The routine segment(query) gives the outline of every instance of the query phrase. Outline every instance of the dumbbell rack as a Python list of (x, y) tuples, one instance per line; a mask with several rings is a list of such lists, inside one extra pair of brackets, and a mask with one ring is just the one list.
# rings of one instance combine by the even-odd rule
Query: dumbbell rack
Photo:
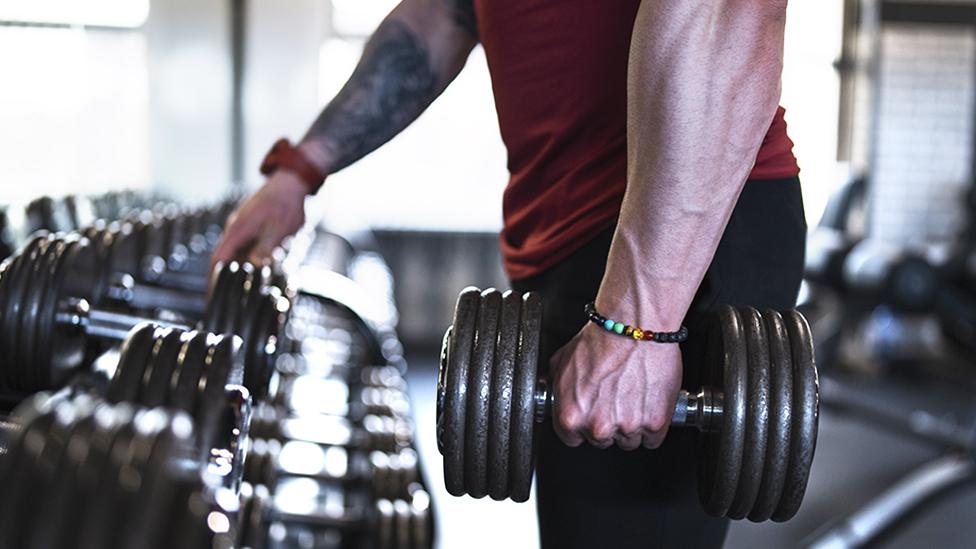
[[(307, 230), (286, 260), (297, 284), (279, 280), (291, 301), (289, 318), (273, 347), (275, 373), (257, 393), (230, 386), (223, 418), (203, 423), (217, 426), (216, 443), (201, 463), (177, 443), (164, 446), (173, 452), (146, 462), (179, 464), (180, 473), (145, 470), (142, 477), (158, 488), (172, 475), (171, 501), (132, 500), (146, 491), (128, 494), (125, 501), (141, 502), (130, 512), (155, 533), (172, 536), (161, 541), (131, 524), (115, 536), (112, 547), (156, 546), (281, 548), (295, 546), (405, 548), (433, 546), (432, 504), (420, 472), (403, 375), (405, 366), (394, 328), (395, 313), (389, 302), (393, 287), (376, 287), (375, 281), (389, 281), (389, 271), (376, 255), (345, 246), (346, 254), (325, 253), (342, 239), (325, 231)], [(40, 228), (72, 230), (91, 236), (103, 234), (109, 224), (90, 220), (88, 213), (137, 221), (139, 243), (149, 261), (139, 262), (139, 274), (166, 280), (174, 263), (190, 272), (191, 277), (169, 277), (198, 285), (191, 272), (208, 263), (205, 254), (217, 242), (213, 219), (223, 220), (234, 201), (220, 203), (212, 216), (187, 217), (184, 209), (171, 206), (139, 211), (149, 200), (128, 193), (93, 200), (36, 200), (27, 217)], [(197, 440), (200, 435), (170, 433), (188, 416), (173, 412), (134, 408), (116, 398), (92, 403), (91, 393), (110, 394), (121, 369), (118, 350), (110, 350), (54, 395), (41, 394), (25, 400), (26, 393), (0, 389), (0, 402), (21, 407), (0, 429), (7, 444), (28, 431), (55, 441), (61, 434), (43, 431), (44, 422), (18, 422), (60, 408), (81, 419), (95, 413), (114, 416), (117, 430), (129, 418), (138, 423), (155, 418), (157, 432), (134, 437), (131, 448), (164, 440)], [(46, 488), (37, 490), (33, 505), (1, 519), (2, 524), (21, 524), (29, 536)], [(386, 271), (366, 278), (372, 285), (347, 275), (355, 263)], [(103, 526), (74, 523), (60, 515), (69, 532), (102, 532)], [(96, 498), (97, 517), (113, 516), (97, 504), (101, 491), (75, 492)], [(190, 225), (198, 228), (192, 242), (175, 239)], [(375, 298), (386, 314), (377, 316), (362, 304)], [(105, 503), (124, 509), (122, 487)], [(163, 308), (155, 312), (163, 325), (175, 317)], [(0, 534), (0, 547), (20, 538)], [(300, 280), (314, 281), (312, 291), (301, 288)], [(0, 473), (9, 466), (0, 452)], [(68, 214), (51, 215), (57, 208), (68, 208)], [(104, 364), (116, 377), (106, 380)], [(12, 231), (24, 243), (26, 232)], [(121, 360), (128, 360), (124, 341)], [(61, 533), (37, 539), (58, 539)], [(79, 218), (92, 225), (82, 227)], [(71, 484), (70, 474), (61, 480)]]

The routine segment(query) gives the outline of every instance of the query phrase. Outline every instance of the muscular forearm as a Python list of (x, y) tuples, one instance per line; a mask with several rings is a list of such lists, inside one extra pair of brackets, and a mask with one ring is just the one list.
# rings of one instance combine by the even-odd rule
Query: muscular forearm
[(642, 3), (634, 30), (629, 73), (628, 184), (603, 283), (597, 298), (598, 310), (655, 330), (677, 330), (710, 263), (779, 102), (786, 0), (663, 0)]
[(325, 174), (333, 173), (353, 163), (388, 141), (416, 119), (458, 74), (476, 41), (471, 0), (405, 0), (380, 25), (367, 44), (362, 57), (351, 78), (310, 127), (300, 146), (307, 155)]

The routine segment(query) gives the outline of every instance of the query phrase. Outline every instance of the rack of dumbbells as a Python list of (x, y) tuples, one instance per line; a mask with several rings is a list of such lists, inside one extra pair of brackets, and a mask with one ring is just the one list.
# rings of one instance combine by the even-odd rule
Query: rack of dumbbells
[(432, 547), (431, 501), (420, 474), (403, 374), (405, 368), (394, 327), (389, 271), (376, 255), (357, 250), (335, 234), (308, 229), (270, 267), (231, 262), (210, 273), (210, 254), (236, 201), (230, 198), (205, 207), (189, 208), (132, 193), (115, 193), (96, 198), (37, 199), (26, 208), (19, 227), (4, 209), (2, 233), (10, 254), (0, 267), (0, 400), (6, 413), (0, 425), (0, 547), (378, 547)]

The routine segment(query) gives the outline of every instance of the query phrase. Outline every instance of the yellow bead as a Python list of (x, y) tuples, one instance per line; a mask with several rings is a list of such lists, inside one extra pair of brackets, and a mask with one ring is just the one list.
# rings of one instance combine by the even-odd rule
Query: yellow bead
[(634, 328), (634, 329), (631, 335), (636, 340), (640, 340), (642, 339), (644, 334), (642, 330), (638, 328)]

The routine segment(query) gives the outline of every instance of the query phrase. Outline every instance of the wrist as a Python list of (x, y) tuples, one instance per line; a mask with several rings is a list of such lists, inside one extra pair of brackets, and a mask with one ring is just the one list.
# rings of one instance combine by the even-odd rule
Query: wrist
[(265, 185), (267, 187), (271, 187), (276, 194), (285, 194), (304, 198), (308, 193), (308, 187), (306, 183), (300, 176), (289, 169), (285, 168), (279, 168), (269, 177)]
[(329, 174), (329, 168), (332, 164), (331, 156), (327, 148), (317, 141), (313, 140), (304, 139), (295, 146), (311, 163), (319, 169), (322, 174)]
[(269, 176), (288, 172), (291, 179), (299, 181), (303, 184), (305, 194), (315, 194), (324, 182), (326, 174), (324, 169), (317, 165), (305, 150), (294, 146), (285, 138), (277, 140), (265, 157), (260, 168), (262, 174)]
[(637, 341), (643, 341), (661, 343), (682, 343), (687, 339), (688, 331), (684, 325), (680, 326), (677, 330), (671, 331), (630, 323), (624, 319), (610, 316), (603, 314), (596, 308), (595, 304), (592, 302), (586, 305), (585, 312), (590, 323), (610, 333)]
[(689, 293), (685, 287), (691, 282), (677, 277), (662, 277), (636, 269), (621, 269), (622, 262), (618, 261), (613, 265), (608, 265), (607, 271), (594, 302), (596, 308), (602, 315), (631, 325), (656, 331), (670, 332), (679, 330), (695, 292), (693, 288)]

